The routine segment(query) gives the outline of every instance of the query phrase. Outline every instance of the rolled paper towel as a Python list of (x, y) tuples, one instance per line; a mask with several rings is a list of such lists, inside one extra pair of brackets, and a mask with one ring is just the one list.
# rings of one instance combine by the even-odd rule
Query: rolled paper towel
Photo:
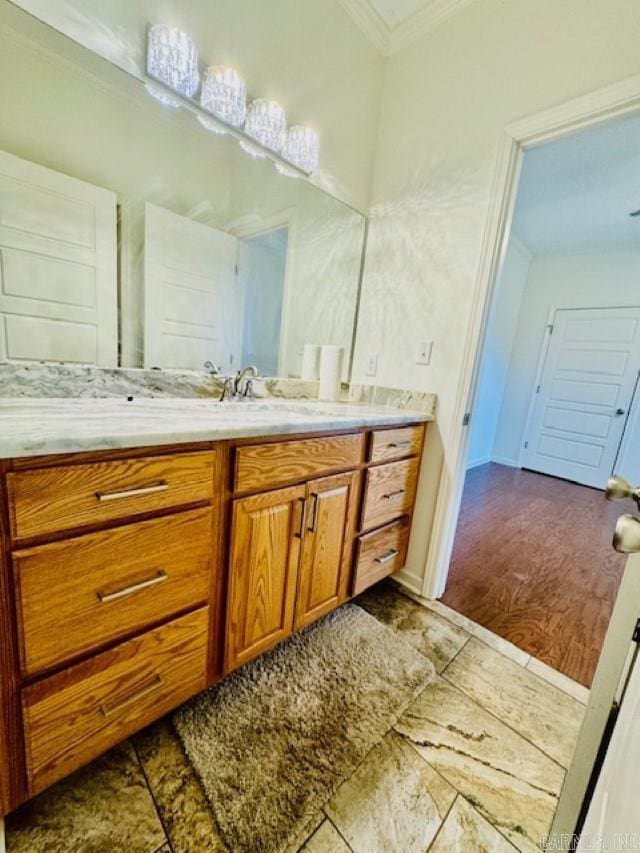
[(303, 354), (301, 376), (302, 380), (319, 380), (320, 359), (321, 347), (318, 345), (304, 344)]
[(336, 401), (340, 399), (341, 384), (344, 356), (344, 348), (340, 346), (328, 345), (323, 345), (321, 349), (320, 359), (319, 386), (318, 398), (321, 400), (332, 401)]

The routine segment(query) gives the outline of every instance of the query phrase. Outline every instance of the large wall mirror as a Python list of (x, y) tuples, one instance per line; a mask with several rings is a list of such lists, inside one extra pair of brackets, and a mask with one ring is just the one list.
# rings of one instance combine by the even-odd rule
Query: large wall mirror
[(198, 121), (197, 111), (168, 108), (151, 96), (141, 81), (4, 0), (0, 0), (0, 280), (0, 360), (68, 362), (114, 366), (202, 369), (210, 361), (227, 373), (252, 362), (263, 375), (299, 376), (304, 344), (332, 344), (344, 347), (346, 380), (352, 347), (365, 228), (363, 216), (296, 174), (245, 152), (236, 139)]

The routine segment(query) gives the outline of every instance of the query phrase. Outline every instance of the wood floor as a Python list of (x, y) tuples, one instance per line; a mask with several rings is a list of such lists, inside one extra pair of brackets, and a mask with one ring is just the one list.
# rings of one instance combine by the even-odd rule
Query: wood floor
[(607, 503), (602, 492), (547, 476), (491, 463), (468, 471), (449, 578), (443, 602), (577, 681), (590, 687), (626, 559), (612, 550), (611, 542), (616, 518), (627, 509), (621, 504)]

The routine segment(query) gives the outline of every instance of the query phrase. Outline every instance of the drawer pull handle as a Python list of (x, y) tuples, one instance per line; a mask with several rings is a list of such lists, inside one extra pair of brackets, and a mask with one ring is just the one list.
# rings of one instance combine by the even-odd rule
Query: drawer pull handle
[(97, 597), (102, 603), (106, 603), (126, 597), (141, 590), (155, 586), (168, 580), (168, 574), (163, 570), (159, 570), (157, 574), (151, 578), (110, 593), (97, 592)]
[(151, 680), (143, 684), (123, 699), (103, 702), (100, 707), (104, 717), (108, 719), (119, 714), (128, 707), (136, 703), (145, 697), (157, 691), (165, 685), (164, 679), (159, 675), (155, 675)]
[(412, 444), (412, 440), (402, 440), (404, 441), (393, 442), (388, 444), (387, 447), (390, 448), (398, 448), (408, 446)]
[(312, 518), (311, 523), (308, 528), (308, 532), (315, 532), (317, 523), (319, 498), (317, 493), (312, 493), (311, 496), (314, 502), (313, 505)]
[(390, 551), (383, 555), (375, 558), (375, 562), (382, 564), (389, 562), (395, 558), (400, 552), (396, 549), (391, 549)]
[(294, 535), (297, 538), (302, 539), (304, 535), (304, 531), (306, 511), (306, 498), (302, 497), (297, 499), (297, 504), (301, 507), (300, 512), (300, 518), (298, 530)]
[(122, 499), (149, 494), (166, 491), (170, 487), (166, 481), (162, 481), (148, 486), (134, 488), (113, 492), (95, 492), (98, 501), (103, 502)]
[(387, 494), (385, 494), (381, 497), (386, 500), (390, 500), (399, 497), (405, 493), (405, 489), (401, 489)]

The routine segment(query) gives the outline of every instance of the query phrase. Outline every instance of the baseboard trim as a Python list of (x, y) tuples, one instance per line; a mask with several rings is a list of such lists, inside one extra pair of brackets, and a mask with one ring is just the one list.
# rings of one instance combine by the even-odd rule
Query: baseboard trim
[(421, 577), (408, 573), (403, 569), (391, 576), (392, 580), (416, 595), (420, 595), (421, 589)]
[(507, 458), (498, 456), (492, 456), (491, 461), (495, 463), (510, 467), (516, 468), (520, 466), (518, 466), (517, 460)]
[(494, 460), (488, 455), (487, 457), (477, 460), (469, 461), (467, 464), (467, 470), (470, 470), (474, 468), (482, 465), (487, 464)]

